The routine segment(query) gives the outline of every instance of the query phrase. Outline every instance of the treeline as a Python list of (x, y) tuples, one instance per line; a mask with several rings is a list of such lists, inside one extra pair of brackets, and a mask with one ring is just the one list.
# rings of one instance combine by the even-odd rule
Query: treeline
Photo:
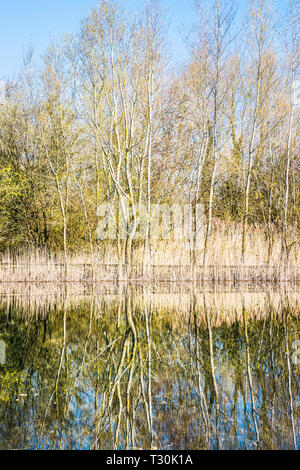
[[(63, 252), (66, 260), (71, 252), (89, 251), (93, 261), (95, 253), (111, 244), (97, 238), (97, 208), (104, 203), (122, 208), (119, 217), (130, 218), (125, 242), (119, 239), (114, 242), (120, 257), (130, 264), (133, 248), (139, 245), (139, 261), (149, 260), (151, 252), (150, 223), (153, 204), (203, 204), (205, 211), (205, 230), (201, 249), (191, 250), (191, 262), (205, 264), (211, 261), (208, 252), (212, 237), (216, 241), (218, 232), (232, 231), (240, 262), (247, 262), (254, 233), (259, 233), (265, 245), (262, 263), (274, 262), (274, 248), (276, 244), (277, 261), (295, 261), (299, 250), (300, 206), (300, 182), (297, 76), (299, 57), (299, 2), (287, 2), (284, 17), (278, 18), (268, 3), (262, 0), (250, 1), (245, 23), (240, 25), (236, 2), (221, 0), (202, 2), (197, 11), (198, 18), (187, 41), (191, 59), (175, 70), (170, 66), (163, 15), (155, 1), (149, 1), (140, 15), (125, 14), (116, 0), (101, 1), (82, 23), (79, 33), (49, 47), (44, 56), (42, 68), (35, 70), (30, 51), (25, 58), (19, 80), (6, 83), (6, 98), (0, 109), (0, 251), (43, 248), (51, 252)], [(146, 206), (146, 236), (142, 242), (134, 239), (139, 225), (139, 208)]]

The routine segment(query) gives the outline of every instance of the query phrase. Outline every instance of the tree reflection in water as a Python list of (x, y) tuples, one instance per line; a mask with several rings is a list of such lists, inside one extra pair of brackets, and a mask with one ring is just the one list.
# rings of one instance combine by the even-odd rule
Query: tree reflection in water
[(265, 292), (255, 293), (200, 291), (195, 288), (176, 294), (158, 293), (150, 287), (133, 290), (128, 288), (104, 293), (91, 291), (82, 296), (66, 290), (49, 296), (6, 294), (0, 297), (0, 339), (6, 342), (7, 364), (0, 366), (0, 449), (133, 449), (272, 449), (299, 448), (299, 367), (291, 361), (292, 343), (300, 337), (298, 297), (285, 292)]

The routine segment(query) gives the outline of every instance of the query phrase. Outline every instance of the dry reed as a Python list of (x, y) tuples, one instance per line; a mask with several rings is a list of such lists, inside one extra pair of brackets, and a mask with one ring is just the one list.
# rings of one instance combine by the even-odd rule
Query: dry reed
[(202, 266), (202, 250), (196, 251), (196, 268), (191, 270), (191, 254), (187, 243), (166, 240), (158, 242), (152, 244), (152, 257), (147, 263), (148, 269), (144, 270), (142, 265), (143, 253), (143, 244), (135, 245), (132, 265), (128, 269), (120, 260), (116, 246), (112, 244), (103, 245), (95, 251), (93, 261), (88, 253), (70, 254), (68, 258), (68, 265), (66, 270), (63, 254), (52, 254), (38, 250), (16, 255), (5, 253), (0, 256), (0, 282), (54, 282), (127, 281), (179, 281), (242, 282), (300, 282), (300, 253), (299, 244), (294, 243), (287, 262), (283, 262), (282, 258), (280, 236), (275, 237), (270, 257), (268, 243), (264, 231), (259, 227), (252, 227), (248, 229), (247, 244), (247, 255), (242, 265), (240, 259), (241, 235), (240, 226), (216, 221), (209, 241), (206, 259), (206, 265)]

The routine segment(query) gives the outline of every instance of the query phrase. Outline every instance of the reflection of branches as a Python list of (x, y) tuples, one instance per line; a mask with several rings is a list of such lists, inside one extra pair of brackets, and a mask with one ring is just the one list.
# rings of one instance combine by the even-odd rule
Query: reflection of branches
[[(121, 421), (121, 416), (123, 412), (123, 407), (120, 389), (120, 382), (122, 377), (127, 371), (128, 367), (122, 370), (125, 360), (127, 345), (129, 339), (128, 336), (128, 332), (126, 332), (123, 340), (123, 344), (121, 350), (121, 355), (119, 361), (114, 379), (112, 381), (108, 381), (103, 392), (103, 398), (102, 405), (99, 417), (96, 417), (97, 421), (96, 430), (96, 435), (95, 440), (92, 444), (91, 448), (97, 448), (98, 442), (100, 437), (101, 429), (101, 425), (104, 419), (111, 411), (112, 405), (116, 390), (117, 390), (117, 394), (119, 403), (119, 409), (118, 420), (116, 428), (115, 443), (114, 447), (116, 448), (120, 429)], [(112, 348), (111, 351), (112, 354)]]
[[(114, 442), (114, 448), (117, 449), (119, 440), (122, 422), (122, 418), (125, 408), (126, 412), (126, 448), (130, 447), (130, 429), (131, 431), (131, 446), (135, 440), (135, 435), (133, 409), (131, 397), (131, 392), (135, 368), (137, 347), (137, 333), (135, 323), (132, 314), (132, 301), (130, 296), (125, 296), (125, 308), (127, 327), (124, 336), (120, 357), (113, 380), (108, 382), (105, 392), (105, 400), (103, 400), (102, 411), (98, 420), (97, 427), (96, 438), (93, 444), (93, 449), (97, 446), (100, 430), (101, 421), (111, 413), (113, 406), (115, 396), (117, 396), (117, 401), (119, 406)], [(124, 408), (122, 396), (121, 383), (121, 378), (129, 371), (129, 375), (126, 387), (126, 407)], [(128, 356), (128, 362), (126, 365), (126, 357)]]
[(54, 389), (51, 395), (50, 396), (46, 409), (44, 417), (41, 428), (40, 435), (42, 435), (45, 426), (45, 422), (54, 396), (56, 396), (56, 404), (57, 412), (58, 414), (59, 399), (58, 388), (63, 362), (65, 357), (66, 345), (66, 340), (67, 330), (66, 326), (67, 314), (67, 303), (66, 299), (64, 303), (63, 324), (63, 343), (61, 352), (60, 357), (60, 361), (58, 369), (56, 376)]
[(244, 301), (244, 297), (242, 296), (243, 315), (244, 323), (245, 346), (246, 346), (247, 369), (247, 372), (249, 385), (251, 397), (252, 411), (252, 416), (255, 429), (257, 445), (259, 446), (260, 442), (260, 437), (256, 416), (256, 406), (254, 393), (253, 386), (250, 359), (249, 342), (247, 316)]
[(90, 304), (90, 310), (89, 327), (84, 347), (84, 351), (82, 359), (81, 365), (77, 373), (76, 378), (73, 386), (75, 391), (78, 381), (78, 380), (81, 374), (85, 364), (87, 351), (88, 343), (90, 338), (92, 327), (92, 322), (94, 310), (94, 297), (92, 297)]
[(204, 422), (205, 430), (205, 447), (208, 443), (209, 427), (209, 419), (206, 400), (204, 392), (202, 387), (201, 380), (200, 360), (199, 356), (198, 347), (198, 330), (197, 319), (196, 302), (196, 298), (194, 293), (193, 293), (191, 305), (192, 305), (192, 312), (194, 319), (195, 344), (195, 357), (196, 361), (197, 379), (198, 390), (200, 401), (200, 405), (202, 417)]
[(206, 304), (206, 296), (203, 292), (203, 300), (206, 320), (208, 332), (209, 344), (209, 351), (210, 365), (212, 381), (216, 404), (216, 436), (217, 446), (219, 449), (219, 410), (220, 412), (219, 403), (219, 397), (217, 385), (216, 380), (215, 366), (214, 359), (213, 336), (210, 320), (210, 316)]
[(154, 435), (153, 428), (153, 421), (152, 398), (152, 376), (151, 378), (152, 371), (152, 359), (151, 346), (152, 342), (151, 335), (151, 327), (150, 327), (152, 316), (152, 298), (150, 293), (150, 304), (148, 308), (145, 296), (144, 303), (144, 314), (146, 335), (147, 347), (147, 364), (148, 386), (148, 400), (146, 399), (144, 382), (142, 362), (141, 347), (140, 350), (141, 376), (141, 382), (142, 394), (145, 407), (148, 427), (149, 432), (150, 436), (150, 448), (153, 449), (153, 439)]
[(130, 399), (130, 393), (132, 385), (133, 376), (135, 364), (137, 345), (137, 336), (135, 324), (132, 315), (132, 310), (131, 297), (127, 298), (126, 294), (126, 313), (127, 319), (130, 329), (132, 333), (132, 348), (130, 353), (129, 372), (129, 377), (127, 385), (126, 396), (126, 447), (128, 450), (129, 444), (129, 424), (131, 425), (132, 435), (132, 443), (134, 443), (134, 429), (132, 413)]
[(289, 401), (290, 401), (289, 405), (291, 421), (292, 425), (293, 443), (295, 450), (297, 450), (296, 432), (295, 429), (294, 411), (294, 407), (292, 391), (291, 371), (290, 356), (288, 337), (288, 315), (287, 311), (285, 311), (284, 320), (285, 342), (286, 356), (288, 375), (288, 383)]
[[(110, 301), (101, 298), (101, 315), (98, 315), (97, 299), (93, 296), (71, 315), (72, 307), (65, 301), (62, 307), (63, 314), (48, 316), (47, 334), (43, 322), (38, 323), (26, 322), (26, 348), (32, 345), (32, 337), (36, 338), (36, 346), (31, 348), (30, 367), (25, 363), (31, 388), (40, 390), (35, 399), (26, 401), (26, 406), (6, 404), (4, 414), (0, 406), (1, 417), (8, 429), (11, 417), (18, 413), (28, 426), (27, 442), (40, 446), (58, 447), (80, 445), (95, 449), (146, 448), (216, 448), (239, 448), (253, 444), (253, 436), (259, 446), (274, 448), (284, 445), (291, 445), (292, 433), (295, 444), (299, 411), (295, 406), (295, 388), (292, 364), (287, 364), (290, 345), (289, 336), (292, 326), (297, 328), (298, 319), (288, 313), (292, 310), (288, 303), (276, 309), (286, 313), (283, 322), (267, 301), (265, 307), (271, 315), (257, 318), (254, 312), (247, 306), (244, 297), (240, 297), (241, 314), (236, 314), (237, 322), (219, 321), (223, 313), (216, 303), (214, 308), (208, 293), (198, 295), (192, 290), (187, 310), (189, 317), (179, 318), (175, 308), (166, 309), (155, 305), (155, 296), (145, 289), (141, 300), (128, 291)], [(35, 427), (40, 418), (42, 423), (36, 436)], [(249, 394), (245, 389), (243, 376), (248, 384)], [(282, 404), (279, 409), (275, 404), (279, 398)], [(255, 348), (255, 362), (252, 357), (252, 348)]]

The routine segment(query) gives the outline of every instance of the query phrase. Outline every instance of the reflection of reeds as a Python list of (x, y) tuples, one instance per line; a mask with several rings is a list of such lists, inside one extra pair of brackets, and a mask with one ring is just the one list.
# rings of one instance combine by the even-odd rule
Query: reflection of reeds
[[(24, 446), (23, 435), (29, 447), (69, 448), (89, 445), (91, 449), (165, 449), (169, 443), (179, 448), (199, 449), (218, 448), (292, 448), (295, 423), (299, 422), (299, 411), (294, 405), (297, 395), (296, 371), (286, 357), (299, 328), (299, 292), (291, 289), (239, 292), (239, 289), (209, 288), (205, 292), (190, 284), (170, 284), (168, 293), (165, 285), (132, 288), (113, 285), (57, 284), (56, 289), (43, 290), (43, 285), (1, 285), (0, 290), (0, 305), (1, 321), (14, 353), (22, 357), (25, 390), (29, 397), (24, 406), (3, 404), (5, 424), (2, 442), (13, 442), (14, 449)], [(20, 438), (16, 435), (13, 416), (26, 425)], [(34, 414), (27, 402), (34, 404)]]
[[(196, 310), (198, 324), (207, 324), (206, 312), (209, 312), (212, 326), (217, 327), (224, 323), (243, 322), (243, 308), (247, 309), (248, 320), (264, 320), (271, 310), (274, 316), (281, 316), (283, 303), (287, 304), (290, 311), (297, 316), (300, 310), (299, 293), (300, 289), (251, 290), (240, 293), (239, 289), (208, 289), (205, 293), (205, 303), (202, 289), (193, 289), (189, 284), (184, 287), (180, 284), (178, 289), (174, 289), (174, 285), (170, 286), (169, 292), (157, 286), (151, 289), (139, 287), (133, 290), (134, 296), (134, 308), (138, 311), (151, 306), (151, 310), (157, 317), (161, 316), (164, 322), (169, 322), (174, 327), (186, 328), (188, 322), (190, 309), (192, 304)], [(123, 286), (105, 285), (90, 286), (81, 284), (70, 285), (66, 288), (60, 285), (52, 285), (30, 284), (25, 287), (21, 284), (11, 285), (2, 284), (0, 288), (0, 307), (7, 311), (13, 311), (27, 319), (52, 314), (58, 313), (66, 308), (79, 308), (88, 304), (94, 299), (95, 310), (96, 314), (102, 315), (104, 311), (122, 311), (125, 297), (129, 292)]]

